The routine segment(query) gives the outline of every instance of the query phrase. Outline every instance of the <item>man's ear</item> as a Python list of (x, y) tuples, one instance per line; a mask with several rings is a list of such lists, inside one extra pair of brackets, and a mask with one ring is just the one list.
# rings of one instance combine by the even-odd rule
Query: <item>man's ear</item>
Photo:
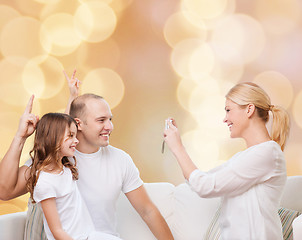
[(76, 121), (78, 126), (78, 130), (83, 130), (81, 129), (83, 122), (78, 118), (74, 118), (75, 122)]
[(248, 104), (247, 107), (247, 114), (249, 118), (252, 117), (256, 110), (256, 108), (254, 104)]

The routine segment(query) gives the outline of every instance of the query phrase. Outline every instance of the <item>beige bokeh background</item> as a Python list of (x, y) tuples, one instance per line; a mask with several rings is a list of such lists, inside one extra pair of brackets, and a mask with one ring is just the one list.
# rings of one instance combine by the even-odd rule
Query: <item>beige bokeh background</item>
[[(302, 173), (302, 23), (302, 0), (256, 0), (252, 1), (218, 0), (73, 0), (66, 1), (61, 0), (0, 0), (0, 134), (0, 158), (2, 159), (16, 131), (19, 118), (31, 94), (35, 94), (34, 113), (41, 116), (49, 111), (63, 111), (68, 98), (68, 88), (61, 70), (65, 69), (70, 74), (77, 68), (77, 76), (82, 82), (81, 93), (90, 92), (102, 95), (108, 100), (114, 115), (113, 121), (115, 129), (111, 137), (111, 144), (124, 150), (130, 154), (140, 171), (142, 179), (146, 182), (159, 182), (163, 181), (178, 184), (184, 181), (180, 170), (170, 152), (161, 153), (162, 135), (165, 119), (171, 115), (176, 119), (185, 145), (196, 164), (203, 170), (207, 170), (220, 164), (245, 147), (241, 140), (229, 139), (229, 131), (222, 121), (224, 114), (224, 96), (229, 88), (241, 81), (252, 81), (261, 85), (271, 96), (272, 104), (280, 105), (287, 109), (291, 117), (291, 130), (286, 152), (288, 175), (297, 175)], [(6, 202), (0, 202), (0, 214), (26, 210), (28, 195)], [(32, 136), (26, 144), (22, 155), (21, 166), (28, 158), (28, 153), (32, 146)]]

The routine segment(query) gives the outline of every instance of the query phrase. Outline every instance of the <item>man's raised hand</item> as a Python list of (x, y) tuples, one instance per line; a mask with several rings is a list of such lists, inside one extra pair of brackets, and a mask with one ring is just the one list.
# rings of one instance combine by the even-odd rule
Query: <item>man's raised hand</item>
[(39, 117), (31, 113), (32, 111), (34, 96), (35, 95), (32, 95), (29, 100), (26, 107), (24, 112), (21, 117), (19, 123), (19, 125), (16, 136), (22, 138), (26, 138), (30, 136), (35, 130), (37, 124), (39, 120)]
[(70, 78), (69, 77), (64, 69), (63, 72), (67, 81), (70, 93), (70, 98), (74, 99), (75, 98), (79, 95), (79, 87), (81, 82), (75, 77), (76, 72), (76, 68)]

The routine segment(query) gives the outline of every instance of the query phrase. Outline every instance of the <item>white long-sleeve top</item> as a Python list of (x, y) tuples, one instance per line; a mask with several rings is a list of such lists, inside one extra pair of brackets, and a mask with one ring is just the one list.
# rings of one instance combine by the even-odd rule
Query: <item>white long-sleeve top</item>
[(222, 196), (222, 203), (220, 219), (221, 235), (221, 239), (226, 240), (283, 240), (281, 223), (278, 213), (278, 209), (283, 189), (286, 182), (286, 167), (284, 155), (279, 145), (273, 141), (268, 141), (251, 147), (234, 155), (228, 162), (208, 172), (203, 172), (199, 170), (192, 171), (188, 181), (192, 189), (202, 197), (210, 198)]

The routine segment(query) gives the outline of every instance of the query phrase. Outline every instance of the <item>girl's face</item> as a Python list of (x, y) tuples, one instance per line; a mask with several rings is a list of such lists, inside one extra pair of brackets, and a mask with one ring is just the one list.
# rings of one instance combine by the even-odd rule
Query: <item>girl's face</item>
[(75, 156), (74, 155), (74, 154), (76, 146), (79, 142), (77, 138), (76, 139), (77, 130), (76, 125), (73, 123), (72, 122), (71, 126), (66, 128), (61, 147), (60, 152), (63, 158), (64, 156), (69, 157)]
[(226, 111), (226, 115), (223, 121), (227, 124), (231, 133), (230, 135), (232, 139), (233, 138), (243, 137), (244, 136), (244, 132), (247, 127), (248, 121), (247, 108), (244, 107), (244, 108), (239, 105), (228, 99), (226, 99), (225, 110)]

